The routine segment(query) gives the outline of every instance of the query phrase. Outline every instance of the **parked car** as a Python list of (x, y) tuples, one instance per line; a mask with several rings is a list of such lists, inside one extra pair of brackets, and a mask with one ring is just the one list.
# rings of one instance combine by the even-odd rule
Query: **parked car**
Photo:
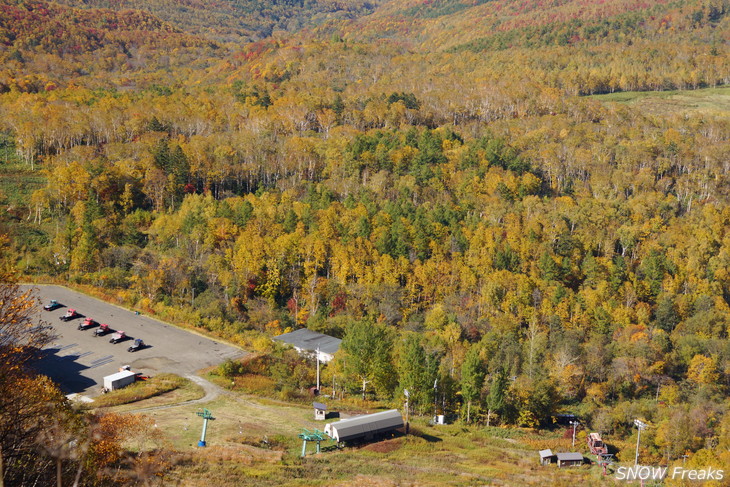
[(127, 339), (128, 338), (125, 332), (123, 331), (118, 331), (111, 337), (110, 342), (111, 343), (115, 344)]
[(64, 315), (60, 317), (61, 322), (62, 321), (68, 321), (72, 320), (81, 316), (75, 309), (69, 309)]
[(94, 327), (99, 325), (100, 324), (91, 318), (87, 317), (83, 322), (78, 325), (78, 330), (84, 330), (89, 328)]
[(137, 338), (136, 340), (135, 338), (133, 345), (129, 346), (127, 351), (130, 352), (134, 352), (142, 349), (146, 347), (146, 346), (142, 339)]
[(108, 324), (100, 324), (98, 328), (94, 331), (94, 336), (102, 336), (113, 331), (109, 326)]
[(42, 307), (47, 311), (52, 311), (59, 308), (63, 307), (63, 305), (56, 300), (54, 299), (55, 300), (50, 300), (50, 302)]

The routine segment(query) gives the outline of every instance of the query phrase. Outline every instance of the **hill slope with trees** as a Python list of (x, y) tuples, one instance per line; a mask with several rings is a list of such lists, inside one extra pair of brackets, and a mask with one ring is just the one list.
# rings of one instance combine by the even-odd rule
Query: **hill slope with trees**
[[(87, 10), (47, 3), (39, 11), (7, 0), (2, 4), (28, 21), (3, 25), (0, 54), (7, 62), (0, 103), (2, 174), (36, 178), (32, 189), (3, 184), (1, 230), (14, 238), (9, 253), (25, 275), (91, 286), (128, 304), (254, 347), (266, 337), (304, 326), (343, 338), (343, 352), (328, 369), (351, 393), (396, 403), (403, 387), (412, 391), (414, 412), (430, 414), (432, 406), (472, 422), (549, 427), (558, 411), (577, 413), (594, 429), (628, 439), (636, 416), (656, 426), (641, 437), (654, 460), (676, 461), (687, 450), (727, 462), (730, 294), (729, 124), (726, 113), (700, 110), (641, 111), (626, 105), (600, 102), (586, 95), (631, 90), (702, 89), (717, 97), (728, 80), (728, 3), (695, 0), (666, 3), (616, 2), (395, 2), (353, 4), (352, 19), (337, 18), (241, 44), (215, 30), (199, 10), (191, 33), (142, 11)], [(293, 360), (275, 370), (277, 391), (304, 390), (308, 379)], [(96, 60), (88, 69), (54, 68), (58, 60)], [(304, 3), (291, 15), (327, 11), (329, 3)], [(80, 18), (74, 39), (50, 34)], [(276, 24), (276, 2), (259, 7)], [(377, 360), (357, 368), (362, 350)], [(241, 39), (253, 35), (239, 25)]]

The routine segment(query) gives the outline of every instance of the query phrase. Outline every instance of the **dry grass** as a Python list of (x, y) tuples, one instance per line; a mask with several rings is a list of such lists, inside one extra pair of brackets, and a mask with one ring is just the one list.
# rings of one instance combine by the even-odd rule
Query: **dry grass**
[[(307, 486), (460, 486), (484, 485), (505, 486), (521, 485), (564, 486), (619, 485), (618, 481), (602, 477), (598, 466), (586, 466), (570, 470), (538, 466), (537, 448), (570, 443), (557, 432), (539, 432), (523, 429), (487, 428), (459, 424), (431, 426), (423, 418), (412, 418), (411, 435), (340, 449), (326, 442), (322, 455), (313, 455), (314, 445), (309, 445), (307, 458), (299, 458), (302, 443), (297, 437), (302, 428), (324, 428), (324, 423), (313, 420), (311, 407), (247, 395), (230, 390), (206, 404), (184, 404), (147, 413), (179, 459), (166, 475), (166, 484), (184, 486), (214, 485), (218, 487), (249, 486)], [(197, 448), (203, 421), (195, 415), (203, 406), (211, 410), (215, 419), (208, 424), (207, 449)]]
[[(136, 402), (164, 394), (182, 387), (190, 383), (189, 380), (173, 374), (161, 374), (144, 381), (138, 381), (122, 389), (110, 392), (104, 395), (97, 397), (94, 402), (89, 404), (89, 407), (96, 408), (102, 408), (122, 405)], [(136, 404), (135, 407), (143, 407)]]
[(396, 438), (372, 443), (364, 447), (364, 449), (370, 451), (378, 453), (390, 453), (397, 450), (402, 447), (404, 442), (403, 438)]
[(632, 106), (646, 113), (662, 116), (679, 113), (699, 113), (718, 116), (726, 116), (730, 111), (730, 87), (721, 87), (696, 90), (683, 90), (648, 92), (622, 92), (610, 94), (593, 96), (592, 98), (605, 102), (611, 102), (624, 104)]
[(255, 374), (244, 374), (246, 375), (239, 376), (234, 379), (236, 389), (248, 393), (248, 394), (265, 395), (269, 394), (275, 390), (275, 381), (269, 377)]
[[(395, 486), (548, 485), (552, 486), (599, 485), (620, 485), (609, 478), (603, 478), (597, 466), (586, 466), (570, 470), (539, 466), (535, 446), (543, 442), (566, 441), (551, 433), (546, 436), (538, 432), (520, 431), (520, 439), (500, 438), (482, 428), (453, 425), (434, 427), (417, 418), (413, 423), (412, 434), (344, 449), (324, 451), (321, 455), (311, 454), (315, 448), (309, 445), (307, 458), (299, 459), (301, 441), (296, 438), (303, 424), (323, 428), (309, 419), (309, 411), (275, 404), (259, 410), (260, 403), (247, 403), (248, 399), (237, 400), (226, 398), (208, 406), (218, 418), (209, 431), (209, 444), (215, 446), (217, 450), (196, 456), (195, 461), (177, 466), (169, 475), (180, 485), (253, 486)], [(162, 418), (157, 418), (160, 427), (166, 430), (172, 425)], [(261, 442), (264, 437), (269, 439), (267, 446)], [(191, 446), (195, 440), (191, 436), (188, 441)]]

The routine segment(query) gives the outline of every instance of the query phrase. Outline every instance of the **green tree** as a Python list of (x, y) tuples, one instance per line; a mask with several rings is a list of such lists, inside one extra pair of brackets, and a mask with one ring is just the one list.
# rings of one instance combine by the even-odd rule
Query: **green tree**
[(544, 252), (541, 256), (539, 261), (538, 266), (541, 272), (542, 278), (549, 281), (558, 280), (560, 279), (560, 270), (554, 259), (552, 257), (548, 252)]
[(673, 299), (672, 296), (664, 295), (660, 300), (655, 313), (655, 318), (656, 326), (670, 334), (680, 322), (680, 317)]
[(486, 398), (485, 404), (487, 408), (487, 426), (490, 426), (491, 418), (492, 414), (501, 412), (505, 403), (505, 396), (507, 388), (507, 376), (504, 369), (499, 369), (494, 375), (491, 382), (489, 392)]
[(434, 397), (434, 383), (437, 377), (438, 361), (435, 355), (429, 355), (423, 348), (420, 336), (411, 334), (406, 337), (398, 362), (398, 374), (400, 390), (409, 390), (409, 406), (419, 410), (422, 415), (425, 408), (432, 404)]
[(350, 326), (342, 340), (340, 349), (342, 353), (340, 358), (344, 363), (343, 370), (349, 378), (358, 382), (361, 386), (362, 397), (365, 399), (368, 384), (372, 383), (380, 396), (392, 396), (395, 374), (391, 357), (392, 347), (392, 341), (391, 334), (385, 325), (366, 321), (356, 321)]
[(462, 373), (461, 390), (464, 401), (466, 401), (466, 409), (467, 423), (471, 423), (471, 413), (472, 403), (480, 398), (482, 388), (486, 372), (484, 363), (480, 356), (480, 349), (476, 346), (472, 346), (467, 353), (462, 366)]

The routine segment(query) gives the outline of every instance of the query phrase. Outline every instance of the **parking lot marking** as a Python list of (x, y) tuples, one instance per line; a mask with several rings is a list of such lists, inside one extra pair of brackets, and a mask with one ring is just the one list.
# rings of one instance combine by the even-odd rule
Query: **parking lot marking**
[(93, 365), (95, 365), (100, 362), (105, 362), (109, 360), (109, 359), (113, 359), (114, 356), (113, 355), (109, 355), (95, 360), (90, 363)]
[[(22, 289), (34, 289), (41, 301), (55, 299), (89, 317), (93, 317), (101, 323), (107, 323), (116, 330), (125, 330), (130, 337), (141, 338), (150, 343), (150, 349), (137, 354), (128, 354), (127, 350), (133, 340), (114, 346), (108, 343), (110, 336), (98, 339), (92, 331), (80, 332), (75, 330), (80, 321), (68, 323), (57, 322), (61, 312), (43, 315), (47, 320), (49, 316), (57, 335), (53, 345), (44, 347), (46, 365), (55, 380), (71, 392), (83, 393), (93, 396), (98, 395), (104, 377), (117, 371), (120, 366), (128, 361), (139, 362), (140, 372), (172, 372), (179, 375), (192, 374), (199, 369), (217, 364), (229, 358), (245, 355), (243, 350), (195, 333), (116, 306), (110, 303), (87, 296), (61, 286), (47, 285), (33, 285)], [(93, 354), (86, 355), (90, 350)]]
[(102, 362), (92, 364), (89, 368), (94, 368), (99, 367), (105, 365), (114, 361), (114, 360), (115, 359), (111, 358), (107, 360)]

